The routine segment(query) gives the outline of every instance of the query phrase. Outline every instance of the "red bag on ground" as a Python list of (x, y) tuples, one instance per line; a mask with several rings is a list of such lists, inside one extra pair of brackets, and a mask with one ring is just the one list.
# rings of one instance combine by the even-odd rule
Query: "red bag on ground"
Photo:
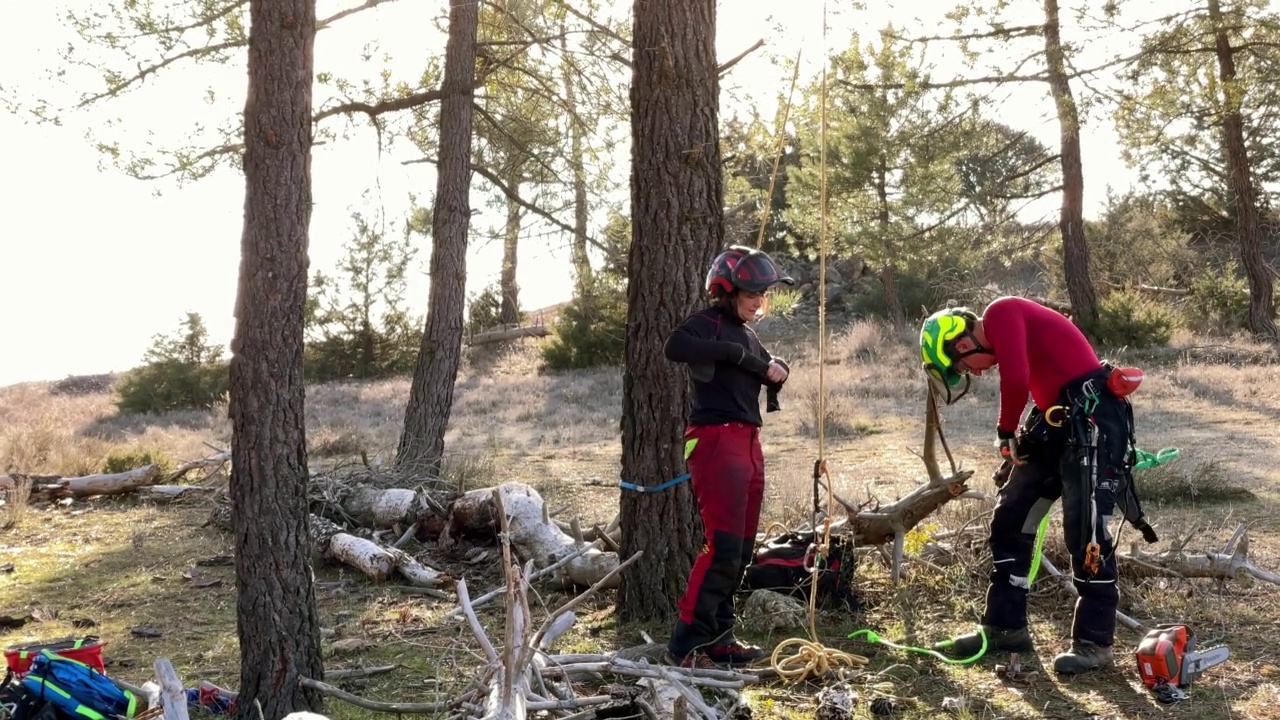
[(48, 650), (63, 657), (81, 662), (101, 672), (105, 672), (102, 654), (102, 643), (95, 635), (81, 638), (67, 638), (50, 642), (38, 642), (23, 646), (10, 647), (5, 650), (5, 658), (9, 669), (19, 680), (28, 672), (32, 661), (43, 650)]

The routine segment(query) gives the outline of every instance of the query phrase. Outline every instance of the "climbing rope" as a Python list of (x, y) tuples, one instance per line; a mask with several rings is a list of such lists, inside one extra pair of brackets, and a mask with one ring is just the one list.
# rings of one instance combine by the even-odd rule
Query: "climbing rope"
[[(826, 563), (830, 550), (831, 522), (829, 511), (834, 504), (833, 490), (825, 459), (825, 430), (826, 408), (825, 376), (826, 334), (826, 262), (828, 250), (827, 173), (827, 6), (824, 0), (822, 19), (823, 66), (820, 85), (819, 232), (818, 365), (817, 420), (818, 459), (814, 463), (813, 477), (814, 505), (811, 526), (815, 533), (815, 556), (810, 572), (810, 585), (808, 615), (809, 625), (809, 639), (791, 638), (777, 644), (771, 657), (772, 668), (785, 682), (800, 682), (807, 679), (824, 677), (829, 673), (843, 674), (843, 669), (863, 667), (869, 663), (868, 658), (823, 646), (818, 640), (816, 625), (819, 574)], [(819, 481), (825, 477), (828, 515), (823, 520), (820, 542), (817, 533), (819, 507), (817, 502)], [(798, 74), (799, 52), (794, 73)], [(788, 656), (787, 651), (793, 647), (797, 648)]]

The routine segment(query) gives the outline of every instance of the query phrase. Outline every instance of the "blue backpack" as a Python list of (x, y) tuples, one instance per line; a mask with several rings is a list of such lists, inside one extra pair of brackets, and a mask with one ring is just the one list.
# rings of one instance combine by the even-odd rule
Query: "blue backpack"
[(138, 698), (132, 693), (119, 688), (101, 672), (81, 662), (44, 650), (33, 661), (29, 672), (21, 682), (31, 696), (49, 702), (68, 715), (89, 720), (106, 720), (113, 717), (132, 718), (138, 711)]

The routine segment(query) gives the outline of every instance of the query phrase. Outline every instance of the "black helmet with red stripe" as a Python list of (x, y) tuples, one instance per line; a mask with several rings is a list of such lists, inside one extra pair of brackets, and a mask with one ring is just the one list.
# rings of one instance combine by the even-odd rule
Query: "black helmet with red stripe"
[(765, 252), (743, 246), (734, 245), (719, 254), (713, 261), (707, 274), (705, 287), (712, 298), (732, 294), (736, 289), (754, 293), (762, 293), (779, 282), (794, 286), (794, 280), (790, 277), (781, 275), (777, 266)]

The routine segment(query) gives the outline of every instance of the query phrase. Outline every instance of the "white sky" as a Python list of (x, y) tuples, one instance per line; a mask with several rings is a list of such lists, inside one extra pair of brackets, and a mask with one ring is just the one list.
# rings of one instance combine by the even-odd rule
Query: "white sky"
[[(243, 179), (230, 169), (179, 188), (172, 181), (138, 182), (109, 167), (99, 171), (100, 155), (85, 138), (85, 131), (117, 119), (128, 128), (121, 144), (171, 146), (198, 122), (216, 126), (243, 103), (244, 66), (225, 68), (173, 70), (124, 99), (67, 115), (64, 126), (40, 125), (0, 112), (0, 138), (7, 190), (3, 193), (4, 223), (0, 244), (0, 340), (0, 384), (126, 369), (138, 363), (153, 334), (173, 332), (187, 310), (202, 314), (215, 341), (228, 342), (233, 332), (232, 306), (236, 288), (243, 201)], [(410, 191), (426, 202), (434, 193), (434, 180), (428, 165), (401, 165), (411, 151), (379, 157), (372, 132), (360, 131), (349, 141), (316, 149), (313, 165), (314, 210), (311, 232), (311, 270), (331, 268), (348, 233), (348, 214), (368, 188), (391, 219), (402, 217)], [(822, 2), (793, 0), (780, 17), (777, 2), (726, 0), (719, 16), (719, 55), (726, 60), (763, 36), (769, 44), (736, 67), (726, 80), (722, 118), (754, 96), (765, 118), (772, 117), (774, 95), (785, 92), (788, 79), (766, 53), (790, 57), (803, 45), (806, 73), (820, 66)], [(443, 13), (444, 3), (403, 0), (348, 19), (318, 36), (316, 69), (360, 73), (359, 51), (366, 38), (374, 36), (408, 73), (426, 56), (442, 54), (444, 41), (431, 27), (431, 18)], [(55, 50), (74, 38), (62, 21), (67, 7), (94, 8), (93, 0), (18, 3), (0, 27), (0, 87), (20, 101), (42, 96), (66, 97), (67, 89), (42, 84), (59, 60)], [(567, 256), (542, 241), (524, 243), (519, 264), (522, 306), (531, 309), (568, 299)], [(1101, 205), (1107, 183), (1123, 188), (1133, 175), (1121, 163), (1109, 123), (1094, 122), (1083, 131), (1087, 209)], [(1043, 85), (1005, 92), (1000, 115), (1009, 123), (1027, 129), (1051, 147), (1057, 143), (1057, 127)], [(910, 14), (884, 6), (859, 16), (829, 14), (833, 28), (857, 25), (868, 40), (889, 16), (902, 23), (929, 0), (900, 3)], [(475, 292), (497, 277), (501, 249), (494, 243), (471, 251), (467, 286)], [(430, 247), (423, 247), (410, 301), (418, 312), (425, 308), (425, 271)], [(827, 48), (845, 48), (849, 35), (832, 28), (826, 40)], [(321, 17), (353, 3), (321, 0)], [(214, 105), (201, 99), (211, 84), (221, 90)], [(1055, 213), (1056, 199), (1044, 211)]]

